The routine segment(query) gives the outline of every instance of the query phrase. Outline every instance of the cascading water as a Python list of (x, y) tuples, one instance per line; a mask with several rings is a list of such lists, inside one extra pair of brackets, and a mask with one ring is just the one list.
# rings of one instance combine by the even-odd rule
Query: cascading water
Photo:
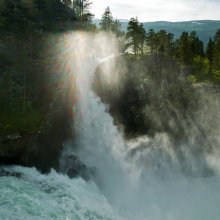
[[(115, 211), (126, 219), (136, 219), (140, 220), (147, 219), (208, 219), (206, 218), (218, 219), (220, 214), (217, 207), (220, 203), (220, 190), (217, 189), (218, 182), (214, 176), (206, 179), (201, 178), (186, 177), (182, 175), (180, 165), (175, 152), (171, 146), (168, 135), (164, 134), (158, 134), (153, 140), (147, 137), (143, 137), (128, 143), (124, 139), (122, 135), (114, 124), (112, 116), (108, 112), (108, 108), (92, 90), (92, 85), (96, 68), (102, 60), (108, 61), (112, 56), (102, 59), (97, 59), (96, 56), (92, 56), (85, 55), (92, 49), (87, 47), (82, 49), (81, 55), (74, 58), (79, 64), (74, 71), (76, 74), (76, 81), (78, 98), (77, 107), (75, 115), (75, 123), (76, 139), (74, 144), (74, 148), (68, 147), (69, 152), (74, 151), (87, 165), (95, 168), (95, 181), (98, 186), (112, 205)], [(108, 41), (106, 36), (97, 36), (98, 42), (98, 46), (93, 43), (93, 49), (98, 47), (98, 54), (104, 57), (112, 53), (118, 54), (114, 44), (108, 44), (100, 50), (99, 45), (100, 41)], [(88, 45), (92, 40), (85, 36), (84, 45)], [(114, 78), (114, 72), (111, 68), (104, 71), (104, 73), (110, 71)], [(216, 188), (215, 193), (211, 192), (209, 186)], [(188, 163), (193, 163), (189, 155)], [(111, 62), (112, 68), (114, 67), (114, 62)], [(85, 59), (87, 66), (83, 65)], [(207, 197), (201, 202), (203, 196)]]
[[(175, 152), (171, 145), (168, 135), (159, 133), (155, 138), (142, 137), (127, 143), (118, 129), (114, 124), (112, 116), (108, 113), (108, 108), (92, 90), (92, 84), (97, 66), (102, 62), (113, 58), (113, 54), (118, 54), (113, 38), (103, 35), (91, 36), (80, 33), (67, 36), (64, 41), (72, 42), (68, 46), (68, 52), (65, 52), (65, 59), (67, 59), (68, 69), (75, 76), (77, 101), (74, 106), (74, 126), (75, 138), (73, 143), (67, 144), (61, 157), (61, 163), (65, 164), (65, 155), (76, 153), (83, 162), (94, 170), (94, 177), (86, 183), (82, 178), (70, 179), (66, 176), (53, 171), (47, 175), (42, 175), (34, 169), (18, 167), (6, 167), (0, 168), (7, 174), (0, 178), (0, 219), (46, 219), (115, 220), (119, 219), (130, 220), (200, 220), (204, 219), (219, 220), (220, 216), (220, 181), (218, 175), (206, 176), (207, 177), (192, 175), (187, 177), (183, 175)], [(113, 70), (112, 62), (104, 77), (109, 80), (118, 79)], [(213, 162), (216, 158), (209, 155), (208, 160)]]
[(25, 219), (30, 220), (34, 219), (39, 220), (43, 219), (52, 220), (56, 219), (59, 220), (80, 220), (85, 219), (104, 220), (119, 219), (114, 213), (112, 208), (103, 195), (101, 195), (95, 184), (86, 182), (80, 178), (72, 180), (67, 177), (57, 173), (54, 171), (47, 175), (43, 175), (41, 174), (33, 168), (15, 167), (2, 167), (0, 171), (1, 172), (7, 173), (7, 175), (0, 177), (0, 220), (8, 220), (13, 219), (20, 220)]
[[(117, 194), (112, 194), (112, 188), (120, 194), (123, 186), (124, 189), (128, 180), (125, 174), (128, 169), (129, 164), (125, 163), (126, 150), (126, 146), (124, 141), (116, 126), (114, 125), (112, 116), (108, 112), (107, 107), (92, 90), (92, 85), (94, 78), (96, 68), (103, 62), (113, 58), (119, 54), (116, 50), (114, 44), (109, 44), (109, 47), (105, 46), (105, 51), (98, 51), (105, 58), (98, 58), (92, 52), (96, 46), (94, 43), (92, 48), (88, 46), (88, 42), (92, 40), (85, 35), (83, 45), (87, 45), (82, 49), (80, 45), (76, 52), (81, 54), (80, 56), (76, 55), (72, 61), (78, 64), (72, 68), (72, 72), (75, 73), (77, 101), (75, 109), (74, 126), (76, 137), (74, 145), (67, 146), (64, 155), (71, 154), (73, 150), (87, 166), (95, 168), (95, 177), (99, 187), (103, 189), (110, 199), (117, 203), (118, 199), (113, 196)], [(99, 37), (103, 40), (103, 36)], [(82, 65), (85, 61), (86, 65)], [(114, 53), (117, 55), (110, 55)]]

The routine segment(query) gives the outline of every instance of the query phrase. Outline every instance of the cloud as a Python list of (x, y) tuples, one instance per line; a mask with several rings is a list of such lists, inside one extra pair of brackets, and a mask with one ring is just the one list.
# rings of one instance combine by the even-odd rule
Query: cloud
[(140, 21), (170, 20), (171, 21), (190, 20), (211, 19), (220, 20), (220, 0), (144, 0), (146, 1), (140, 0), (135, 1), (131, 0), (120, 0), (120, 2), (117, 0), (105, 0), (107, 1), (99, 0), (93, 0), (93, 5), (92, 9), (96, 16), (96, 17), (100, 17), (106, 7), (110, 6), (112, 12), (115, 17), (120, 18), (124, 18), (129, 19), (132, 17), (137, 16)]

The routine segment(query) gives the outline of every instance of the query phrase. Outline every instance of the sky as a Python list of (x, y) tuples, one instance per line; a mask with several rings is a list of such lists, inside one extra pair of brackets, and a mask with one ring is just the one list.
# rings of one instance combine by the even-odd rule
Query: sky
[(100, 18), (104, 11), (107, 6), (109, 6), (111, 10), (114, 17), (120, 19), (128, 19), (128, 20), (132, 17), (138, 17), (139, 21), (143, 22), (146, 21), (179, 21), (198, 20), (202, 20), (206, 19), (211, 20), (220, 20), (220, 0), (92, 0), (93, 3), (91, 9), (92, 13), (95, 14), (95, 18)]

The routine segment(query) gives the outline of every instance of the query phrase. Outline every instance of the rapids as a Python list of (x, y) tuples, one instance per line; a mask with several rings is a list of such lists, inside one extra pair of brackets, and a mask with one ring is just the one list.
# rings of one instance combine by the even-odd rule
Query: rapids
[(34, 168), (27, 168), (15, 166), (11, 167), (2, 167), (1, 171), (3, 170), (11, 175), (0, 177), (0, 219), (5, 220), (40, 219), (51, 220), (56, 219), (71, 220), (69, 219), (78, 220), (86, 219), (103, 220), (119, 219), (106, 199), (99, 191), (95, 184), (91, 182), (87, 183), (82, 179), (80, 178), (72, 180), (65, 176), (54, 171), (47, 175), (42, 175)]

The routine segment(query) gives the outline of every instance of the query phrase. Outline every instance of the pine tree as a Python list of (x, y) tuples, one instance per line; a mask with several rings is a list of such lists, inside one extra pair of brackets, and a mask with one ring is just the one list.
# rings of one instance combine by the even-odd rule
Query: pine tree
[(167, 38), (167, 55), (171, 57), (173, 57), (174, 53), (174, 34), (170, 33), (168, 33)]
[(213, 60), (214, 68), (220, 71), (220, 29), (218, 30), (217, 31), (214, 38), (214, 58)]
[(214, 55), (214, 42), (210, 37), (209, 40), (206, 50), (206, 55), (210, 63), (210, 66), (212, 66)]
[(34, 6), (33, 1), (27, 1), (29, 2), (18, 0), (17, 1), (11, 0), (5, 0), (1, 1), (0, 15), (1, 21), (1, 28), (5, 31), (7, 31), (13, 33), (22, 34), (22, 35), (28, 31), (29, 31), (34, 20)]
[(101, 20), (99, 24), (100, 24), (100, 30), (107, 32), (111, 32), (115, 34), (117, 37), (121, 37), (123, 34), (123, 32), (121, 30), (121, 24), (119, 20), (113, 18), (111, 11), (109, 7), (107, 7), (104, 12), (102, 16)]
[(94, 15), (90, 13), (90, 11), (89, 10), (92, 3), (90, 0), (74, 0), (73, 3), (73, 5), (74, 9), (75, 7), (76, 13), (78, 17), (81, 22), (91, 22), (92, 19)]
[(138, 52), (138, 25), (139, 23), (137, 18), (131, 18), (128, 24), (127, 30), (127, 34), (126, 35), (129, 41), (129, 45), (133, 46), (132, 47), (132, 49), (135, 55), (136, 56)]
[(121, 37), (125, 34), (124, 33), (121, 29), (121, 24), (119, 20), (115, 19), (113, 23), (112, 30), (112, 31), (117, 37)]
[(141, 51), (142, 57), (144, 54), (144, 48), (146, 37), (146, 32), (142, 23), (140, 25), (139, 23), (138, 30), (138, 36), (139, 40), (138, 38), (140, 53)]
[(191, 42), (191, 47), (192, 57), (199, 56), (204, 56), (204, 50), (203, 43), (199, 38), (197, 35), (198, 34), (194, 31), (192, 32), (191, 32), (189, 37)]
[(178, 44), (178, 49), (177, 53), (178, 53), (177, 55), (180, 61), (183, 65), (189, 65), (191, 64), (193, 59), (192, 58), (191, 45), (188, 32), (183, 32), (180, 37), (177, 44)]
[(147, 32), (146, 37), (146, 42), (147, 46), (151, 49), (150, 50), (151, 56), (155, 50), (155, 33), (153, 29), (151, 29)]
[(128, 24), (126, 38), (127, 36), (128, 42), (128, 44), (127, 45), (132, 47), (132, 51), (134, 52), (135, 56), (136, 57), (139, 51), (140, 51), (143, 56), (144, 50), (144, 44), (146, 36), (146, 34), (145, 30), (143, 26), (143, 24), (140, 24), (137, 17), (135, 18), (131, 18)]
[(112, 31), (114, 23), (113, 17), (111, 11), (110, 12), (110, 7), (107, 7), (104, 12), (102, 16), (101, 20), (99, 24), (100, 24), (100, 29), (107, 32)]
[(160, 30), (157, 34), (158, 42), (159, 46), (158, 44), (158, 52), (161, 54), (165, 54), (165, 53), (167, 50), (167, 32), (164, 30)]

